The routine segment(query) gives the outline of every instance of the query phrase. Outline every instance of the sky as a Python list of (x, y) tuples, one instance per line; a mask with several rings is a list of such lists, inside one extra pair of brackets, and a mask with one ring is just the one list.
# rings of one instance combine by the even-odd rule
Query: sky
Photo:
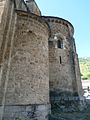
[(75, 31), (74, 36), (76, 44), (78, 56), (81, 57), (90, 57), (90, 0), (36, 0), (36, 2), (40, 9), (42, 13), (42, 15), (50, 16), (54, 16), (66, 19), (67, 20), (74, 26)]

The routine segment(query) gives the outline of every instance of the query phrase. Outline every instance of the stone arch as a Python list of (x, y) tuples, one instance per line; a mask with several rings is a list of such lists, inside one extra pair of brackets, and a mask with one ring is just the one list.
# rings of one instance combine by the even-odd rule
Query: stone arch
[(56, 33), (54, 36), (55, 46), (58, 48), (63, 49), (64, 47), (64, 40), (67, 38), (61, 33)]

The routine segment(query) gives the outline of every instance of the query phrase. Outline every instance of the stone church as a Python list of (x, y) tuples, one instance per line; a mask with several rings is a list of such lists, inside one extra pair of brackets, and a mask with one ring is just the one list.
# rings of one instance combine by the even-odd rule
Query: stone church
[(75, 40), (73, 36), (74, 34), (74, 28), (70, 22), (64, 19), (58, 17), (48, 16), (42, 16), (41, 12), (34, 0), (0, 0), (0, 116), (1, 120), (48, 120), (51, 113), (54, 109), (58, 108), (62, 112), (70, 110), (73, 111), (82, 110), (84, 102), (83, 96), (82, 87), (80, 76), (80, 71), (79, 67), (78, 56), (76, 51)]

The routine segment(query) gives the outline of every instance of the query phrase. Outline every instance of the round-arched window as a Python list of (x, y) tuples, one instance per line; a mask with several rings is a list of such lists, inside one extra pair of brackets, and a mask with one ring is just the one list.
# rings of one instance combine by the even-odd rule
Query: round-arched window
[(63, 41), (64, 40), (60, 39), (57, 41), (57, 47), (61, 49), (63, 49)]

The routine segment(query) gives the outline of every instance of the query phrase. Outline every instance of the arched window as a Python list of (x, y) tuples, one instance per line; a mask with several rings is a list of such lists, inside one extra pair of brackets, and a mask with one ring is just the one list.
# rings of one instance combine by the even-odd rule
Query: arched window
[(63, 49), (63, 40), (58, 40), (57, 43), (57, 47)]

